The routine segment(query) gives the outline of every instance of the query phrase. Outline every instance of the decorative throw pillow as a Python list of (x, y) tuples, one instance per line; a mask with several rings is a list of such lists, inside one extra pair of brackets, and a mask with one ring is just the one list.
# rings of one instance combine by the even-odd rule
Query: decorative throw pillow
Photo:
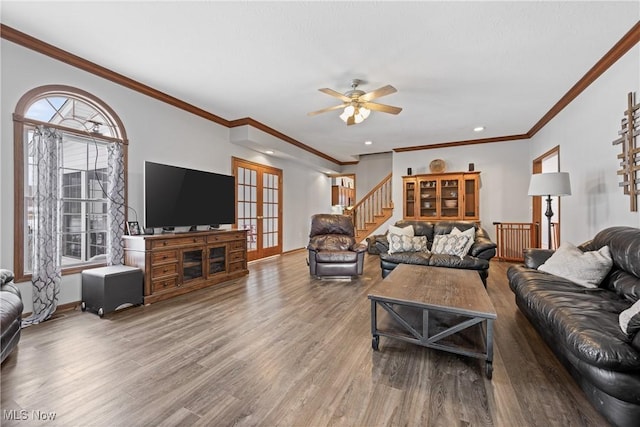
[(457, 227), (454, 227), (451, 232), (450, 234), (455, 236), (456, 235), (465, 235), (469, 237), (469, 241), (465, 247), (463, 256), (467, 254), (474, 243), (475, 241), (475, 231), (476, 231), (474, 227), (472, 227), (464, 231), (460, 231)]
[(428, 252), (427, 245), (427, 240), (426, 236), (411, 236), (391, 234), (388, 235), (389, 247), (388, 254), (402, 252)]
[(607, 275), (612, 266), (612, 260), (608, 246), (604, 246), (597, 251), (593, 251), (583, 252), (573, 244), (569, 243), (563, 243), (546, 262), (538, 267), (538, 270), (543, 271), (564, 278), (584, 287), (593, 288), (597, 287)]
[(634, 303), (630, 308), (620, 313), (619, 318), (619, 324), (623, 332), (631, 336), (635, 335), (640, 329), (640, 300)]
[(414, 229), (412, 225), (408, 225), (408, 226), (403, 228), (391, 225), (389, 227), (388, 233), (390, 234), (401, 235), (405, 235), (411, 237), (415, 235)]
[(438, 235), (434, 236), (434, 240), (431, 251), (435, 254), (445, 254), (458, 256), (462, 259), (466, 255), (465, 248), (469, 240), (469, 237), (463, 234), (457, 235), (447, 234), (449, 235)]

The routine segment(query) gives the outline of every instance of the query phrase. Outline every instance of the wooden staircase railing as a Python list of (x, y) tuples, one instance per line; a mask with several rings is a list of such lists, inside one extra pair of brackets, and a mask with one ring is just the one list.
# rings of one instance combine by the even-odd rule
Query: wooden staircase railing
[(356, 238), (365, 238), (392, 216), (393, 210), (391, 172), (366, 195), (350, 210), (352, 215), (356, 231)]

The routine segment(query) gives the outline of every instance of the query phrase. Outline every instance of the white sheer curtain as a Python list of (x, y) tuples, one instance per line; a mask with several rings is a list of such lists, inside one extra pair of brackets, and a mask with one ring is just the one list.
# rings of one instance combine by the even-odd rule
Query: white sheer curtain
[(61, 157), (62, 137), (61, 133), (53, 129), (42, 126), (38, 126), (35, 130), (32, 142), (32, 155), (36, 170), (34, 176), (34, 206), (35, 224), (33, 232), (34, 246), (32, 282), (32, 291), (33, 311), (31, 317), (22, 320), (23, 327), (42, 322), (50, 318), (56, 310), (61, 280), (61, 256), (60, 215), (61, 211), (60, 194), (60, 181), (59, 164)]

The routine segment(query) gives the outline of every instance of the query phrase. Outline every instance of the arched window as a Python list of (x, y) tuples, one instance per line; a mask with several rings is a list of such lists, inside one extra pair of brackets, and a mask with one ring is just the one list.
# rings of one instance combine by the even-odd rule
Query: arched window
[[(29, 91), (18, 102), (14, 115), (14, 183), (15, 193), (14, 230), (14, 268), (17, 279), (29, 279), (34, 267), (34, 231), (38, 226), (38, 217), (42, 211), (37, 205), (35, 190), (37, 174), (39, 169), (37, 141), (46, 133), (56, 139), (55, 161), (52, 169), (57, 203), (53, 211), (56, 216), (56, 237), (60, 265), (63, 274), (76, 273), (88, 267), (105, 265), (110, 240), (116, 235), (120, 237), (124, 229), (127, 180), (127, 140), (125, 131), (120, 120), (110, 107), (94, 96), (76, 88), (65, 86), (43, 86)], [(113, 174), (114, 164), (122, 177), (115, 183), (109, 180), (109, 170)], [(113, 208), (120, 211), (114, 221)]]

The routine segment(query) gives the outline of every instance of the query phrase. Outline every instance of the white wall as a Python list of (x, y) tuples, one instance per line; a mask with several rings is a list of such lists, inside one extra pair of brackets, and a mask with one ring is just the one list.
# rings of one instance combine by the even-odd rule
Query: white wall
[(636, 92), (637, 100), (640, 100), (640, 46), (631, 50), (592, 84), (537, 134), (531, 139), (529, 156), (531, 161), (555, 146), (560, 145), (560, 171), (570, 172), (572, 195), (561, 198), (561, 240), (579, 244), (593, 237), (595, 233), (607, 227), (617, 225), (640, 226), (640, 214), (629, 212), (630, 199), (617, 184), (622, 180), (616, 173), (620, 168), (618, 156), (621, 152), (621, 145), (613, 146), (612, 141), (618, 138), (620, 123), (627, 106), (627, 93)]
[(360, 201), (367, 193), (392, 171), (392, 165), (393, 161), (392, 152), (381, 153), (361, 155), (357, 164), (344, 166), (342, 173), (347, 174), (352, 173), (356, 175), (356, 201)]
[(458, 172), (467, 171), (469, 163), (475, 163), (475, 171), (480, 171), (480, 222), (491, 237), (495, 239), (495, 228), (492, 222), (530, 222), (530, 199), (527, 195), (531, 165), (528, 155), (528, 141), (503, 142), (426, 150), (393, 153), (393, 197), (395, 209), (392, 222), (402, 219), (402, 176), (406, 176), (407, 168), (411, 167), (414, 175), (418, 174), (429, 173), (429, 163), (436, 158), (446, 161), (446, 172)]
[[(283, 251), (305, 247), (308, 241), (310, 215), (320, 212), (329, 212), (331, 195), (330, 180), (327, 176), (291, 161), (268, 157), (229, 141), (229, 129), (72, 67), (6, 41), (2, 40), (0, 46), (2, 52), (0, 121), (1, 125), (0, 164), (0, 266), (13, 269), (14, 244), (13, 231), (13, 138), (12, 115), (19, 99), (29, 90), (39, 86), (57, 84), (73, 86), (93, 94), (112, 107), (122, 120), (129, 139), (129, 205), (137, 211), (138, 221), (143, 221), (143, 197), (142, 182), (143, 162), (147, 160), (227, 174), (231, 174), (231, 156), (270, 165), (282, 169), (284, 181)], [(63, 276), (59, 305), (81, 300), (80, 274)], [(20, 284), (26, 311), (32, 311), (30, 282)], [(133, 213), (129, 212), (130, 219), (135, 219)]]

